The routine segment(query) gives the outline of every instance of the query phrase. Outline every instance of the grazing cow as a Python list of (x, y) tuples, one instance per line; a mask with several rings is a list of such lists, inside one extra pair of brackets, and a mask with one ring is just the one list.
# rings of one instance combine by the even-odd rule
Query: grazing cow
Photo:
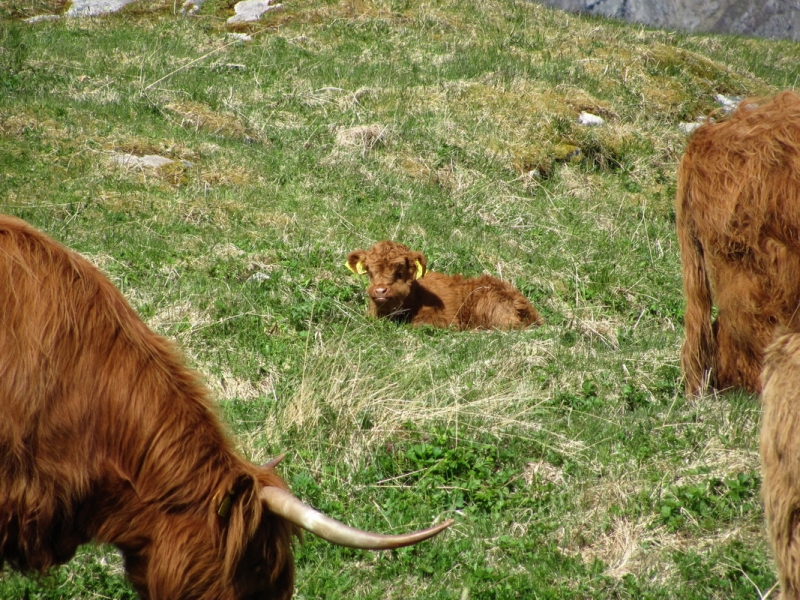
[(461, 329), (517, 329), (541, 324), (542, 320), (538, 312), (524, 296), (510, 284), (488, 275), (467, 279), (457, 275), (451, 276), (427, 271), (427, 262), (423, 253), (411, 251), (404, 245), (389, 241), (382, 241), (373, 246), (369, 251), (355, 250), (348, 255), (346, 266), (355, 273), (368, 275), (369, 315), (376, 317), (387, 317), (398, 321)]
[[(681, 356), (687, 394), (699, 394), (707, 382), (718, 390), (735, 386), (758, 392), (764, 351), (777, 326), (798, 330), (800, 299), (800, 96), (787, 91), (767, 101), (744, 100), (729, 120), (700, 126), (692, 135), (679, 168), (676, 202), (676, 223), (683, 267), (683, 286), (686, 299), (685, 336)], [(712, 324), (712, 310), (716, 306), (717, 318)]]
[(260, 468), (241, 458), (226, 433), (205, 388), (170, 343), (147, 328), (113, 285), (90, 263), (14, 217), (0, 216), (0, 568), (5, 561), (19, 570), (42, 570), (70, 559), (79, 545), (92, 540), (115, 545), (123, 553), (126, 570), (135, 589), (145, 600), (285, 600), (293, 594), (292, 538), (303, 528), (337, 544), (375, 549), (395, 547), (423, 540), (450, 525), (450, 521), (415, 535), (381, 536), (352, 529), (316, 512), (289, 493), (274, 468), (279, 458)]
[(763, 414), (760, 441), (760, 452), (763, 478), (761, 492), (765, 510), (768, 532), (778, 570), (783, 600), (800, 600), (800, 496), (800, 333), (780, 333), (767, 349), (765, 355), (765, 364), (762, 376), (763, 391), (761, 397)]

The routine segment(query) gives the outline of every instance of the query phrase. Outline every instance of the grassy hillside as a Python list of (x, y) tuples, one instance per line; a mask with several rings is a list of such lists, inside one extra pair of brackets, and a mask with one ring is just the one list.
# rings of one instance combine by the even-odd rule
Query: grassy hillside
[[(686, 140), (678, 123), (721, 111), (714, 95), (762, 95), (796, 85), (800, 73), (796, 43), (679, 35), (555, 12), (525, 1), (289, 1), (256, 24), (236, 27), (250, 42), (231, 37), (225, 23), (234, 2), (207, 0), (195, 17), (176, 15), (173, 1), (152, 1), (103, 18), (23, 24), (20, 19), (64, 4), (43, 1), (0, 4), (0, 211), (24, 218), (101, 266), (152, 328), (177, 341), (217, 394), (222, 411), (246, 455), (257, 461), (288, 450), (282, 472), (298, 496), (352, 525), (393, 533), (453, 517), (457, 524), (429, 544), (381, 554), (336, 548), (309, 537), (297, 549), (297, 599), (763, 598), (775, 584), (758, 497), (758, 399), (737, 393), (691, 401), (684, 398), (678, 365), (683, 305), (673, 206), (676, 167)], [(547, 320), (542, 328), (520, 332), (452, 332), (367, 320), (364, 283), (343, 268), (347, 252), (390, 237), (425, 253), (434, 271), (500, 275), (522, 289)], [(0, 598), (133, 598), (113, 548), (86, 547), (71, 563), (42, 577), (0, 572)], [(124, 155), (160, 155), (176, 161), (156, 169), (118, 163)], [(578, 124), (582, 110), (604, 117), (599, 127)]]

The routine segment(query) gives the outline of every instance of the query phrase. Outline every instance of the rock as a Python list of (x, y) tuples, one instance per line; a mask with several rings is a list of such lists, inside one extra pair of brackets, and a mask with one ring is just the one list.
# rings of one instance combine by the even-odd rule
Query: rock
[(702, 123), (694, 122), (682, 122), (678, 124), (678, 128), (685, 134), (688, 135), (694, 132)]
[(135, 167), (157, 168), (175, 162), (174, 160), (158, 155), (152, 155), (138, 156), (130, 154), (113, 153), (110, 159), (114, 163), (126, 166)]
[[(73, 0), (68, 10), (62, 15), (51, 14), (47, 15), (39, 15), (24, 20), (28, 23), (34, 23), (47, 20), (54, 20), (63, 17), (92, 17), (114, 12), (137, 0)], [(243, 0), (235, 5), (235, 15), (228, 19), (228, 23), (233, 23), (257, 21), (263, 13), (269, 10), (280, 8), (281, 4), (272, 5), (270, 0)], [(205, 0), (185, 0), (182, 4), (180, 12), (185, 15), (195, 15)], [(250, 36), (240, 38), (244, 41), (250, 41)]]
[(800, 0), (763, 0), (759, 1), (735, 0), (537, 0), (541, 4), (564, 10), (621, 19), (663, 29), (696, 32), (730, 33), (770, 38), (784, 38), (800, 40)]
[[(715, 99), (721, 106), (723, 112), (727, 114), (731, 113), (739, 106), (743, 99), (742, 97), (732, 96), (728, 96), (721, 94), (716, 94)], [(684, 133), (688, 135), (695, 131), (700, 125), (707, 121), (707, 117), (703, 116), (698, 116), (694, 122), (682, 122), (678, 124), (679, 129)], [(714, 122), (712, 118), (710, 122)]]
[(743, 99), (740, 97), (730, 96), (726, 96), (722, 94), (716, 94), (715, 97), (716, 101), (721, 104), (724, 112), (729, 113), (733, 112), (738, 106)]
[(258, 21), (265, 12), (275, 9), (280, 8), (282, 4), (271, 5), (271, 0), (243, 0), (235, 5), (234, 9), (236, 14), (227, 20), (228, 24), (247, 22)]
[[(692, 133), (701, 125), (709, 120), (707, 117), (703, 116), (699, 116), (694, 122), (682, 122), (678, 124), (678, 128), (684, 133), (688, 135)], [(710, 120), (713, 124), (714, 119)]]
[(61, 15), (50, 14), (45, 15), (39, 15), (32, 17), (24, 19), (24, 23), (35, 23), (43, 21), (56, 20), (61, 18)]
[(596, 126), (604, 124), (605, 120), (601, 117), (587, 112), (581, 112), (578, 118), (579, 124), (587, 126)]
[(228, 32), (227, 37), (235, 41), (246, 42), (250, 42), (253, 38), (249, 35), (244, 33)]
[(96, 16), (117, 11), (135, 0), (74, 0), (65, 15), (71, 17), (79, 17)]
[(54, 20), (64, 17), (90, 17), (97, 16), (118, 11), (126, 5), (136, 0), (73, 0), (68, 10), (62, 14), (53, 14), (39, 15), (23, 20), (27, 23), (36, 23), (41, 21)]
[(182, 5), (180, 12), (185, 15), (193, 16), (198, 12), (202, 4), (202, 0), (186, 0)]

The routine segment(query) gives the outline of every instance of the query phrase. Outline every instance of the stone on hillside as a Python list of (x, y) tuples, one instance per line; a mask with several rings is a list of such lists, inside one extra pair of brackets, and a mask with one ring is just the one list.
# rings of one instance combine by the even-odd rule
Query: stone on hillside
[[(743, 99), (742, 97), (732, 96), (728, 96), (721, 94), (716, 94), (715, 99), (720, 105), (723, 113), (730, 114), (739, 106)], [(684, 133), (688, 135), (692, 133), (703, 123), (707, 121), (707, 117), (703, 116), (698, 116), (695, 122), (683, 122), (678, 124), (679, 129)]]
[(180, 13), (182, 14), (191, 16), (196, 14), (199, 10), (202, 4), (202, 0), (187, 0), (182, 3)]
[(715, 97), (716, 101), (721, 105), (724, 112), (729, 113), (733, 112), (738, 106), (742, 100), (742, 97), (730, 96), (726, 96), (722, 94), (716, 94)]
[(679, 130), (685, 134), (689, 135), (695, 131), (702, 123), (696, 122), (682, 122), (678, 124)]
[(538, 0), (541, 4), (567, 11), (580, 12), (645, 24), (652, 27), (670, 30), (679, 30), (697, 33), (704, 32), (723, 33), (772, 38), (784, 38), (800, 40), (800, 0)]
[(35, 23), (43, 21), (59, 19), (63, 17), (91, 17), (119, 11), (122, 7), (136, 0), (73, 0), (68, 10), (63, 14), (51, 14), (39, 15), (25, 19), (24, 22), (29, 23)]
[[(678, 124), (678, 128), (687, 135), (689, 135), (695, 131), (695, 130), (710, 119), (704, 116), (700, 116), (693, 122), (682, 122)], [(714, 119), (709, 120), (713, 123)]]
[(228, 24), (247, 22), (258, 21), (265, 12), (275, 9), (280, 8), (282, 4), (271, 5), (271, 0), (243, 0), (235, 5), (234, 9), (236, 14), (227, 20)]
[(254, 273), (249, 277), (248, 277), (247, 281), (260, 282), (265, 281), (270, 279), (270, 275), (267, 273), (262, 271), (258, 271)]
[(229, 32), (226, 36), (232, 40), (243, 42), (249, 42), (253, 39), (250, 35), (243, 33)]
[(39, 15), (32, 17), (24, 19), (24, 23), (29, 23), (31, 24), (43, 21), (56, 20), (61, 18), (61, 15), (49, 14)]
[(581, 112), (578, 118), (579, 124), (587, 126), (595, 126), (604, 124), (605, 122), (603, 118), (594, 114), (586, 112)]
[(157, 168), (175, 162), (174, 160), (158, 155), (152, 155), (138, 156), (131, 154), (114, 153), (111, 157), (112, 162), (125, 166), (136, 167)]
[(74, 0), (65, 15), (66, 16), (77, 17), (96, 16), (117, 11), (135, 0)]

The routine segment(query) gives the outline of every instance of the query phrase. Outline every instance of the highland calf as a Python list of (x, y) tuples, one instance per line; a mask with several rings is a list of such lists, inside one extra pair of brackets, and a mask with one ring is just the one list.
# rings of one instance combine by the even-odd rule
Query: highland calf
[(517, 329), (541, 324), (542, 320), (538, 312), (524, 296), (510, 284), (488, 275), (467, 279), (457, 275), (451, 276), (427, 271), (427, 262), (423, 253), (411, 251), (404, 245), (389, 241), (381, 241), (368, 251), (356, 250), (348, 255), (346, 266), (354, 272), (368, 275), (369, 315), (376, 317), (384, 317), (417, 325), (425, 324), (440, 327), (454, 327), (458, 329)]
[(136, 591), (146, 600), (285, 600), (293, 594), (292, 539), (302, 527), (336, 544), (374, 549), (395, 547), (421, 541), (448, 526), (450, 521), (416, 534), (381, 536), (351, 529), (318, 513), (290, 494), (274, 470), (279, 458), (260, 468), (241, 458), (225, 431), (205, 388), (170, 343), (147, 328), (113, 285), (91, 264), (16, 218), (0, 216), (0, 561), (21, 570), (42, 570), (70, 559), (79, 545), (92, 540), (115, 545), (123, 554), (126, 571)]
[(763, 481), (761, 492), (765, 510), (768, 532), (777, 566), (782, 592), (780, 596), (783, 600), (800, 600), (800, 507), (800, 333), (783, 333), (776, 336), (775, 342), (766, 349), (765, 364), (761, 381), (763, 385), (761, 400), (763, 413), (760, 441), (760, 451)]
[[(685, 335), (681, 356), (687, 394), (698, 394), (708, 384), (719, 390), (735, 386), (758, 392), (764, 351), (777, 327), (798, 330), (800, 299), (800, 97), (791, 92), (785, 92), (766, 102), (745, 100), (728, 121), (700, 126), (692, 135), (679, 168), (676, 204), (676, 223), (683, 267), (683, 287), (686, 300)], [(714, 306), (718, 314), (712, 324)]]

